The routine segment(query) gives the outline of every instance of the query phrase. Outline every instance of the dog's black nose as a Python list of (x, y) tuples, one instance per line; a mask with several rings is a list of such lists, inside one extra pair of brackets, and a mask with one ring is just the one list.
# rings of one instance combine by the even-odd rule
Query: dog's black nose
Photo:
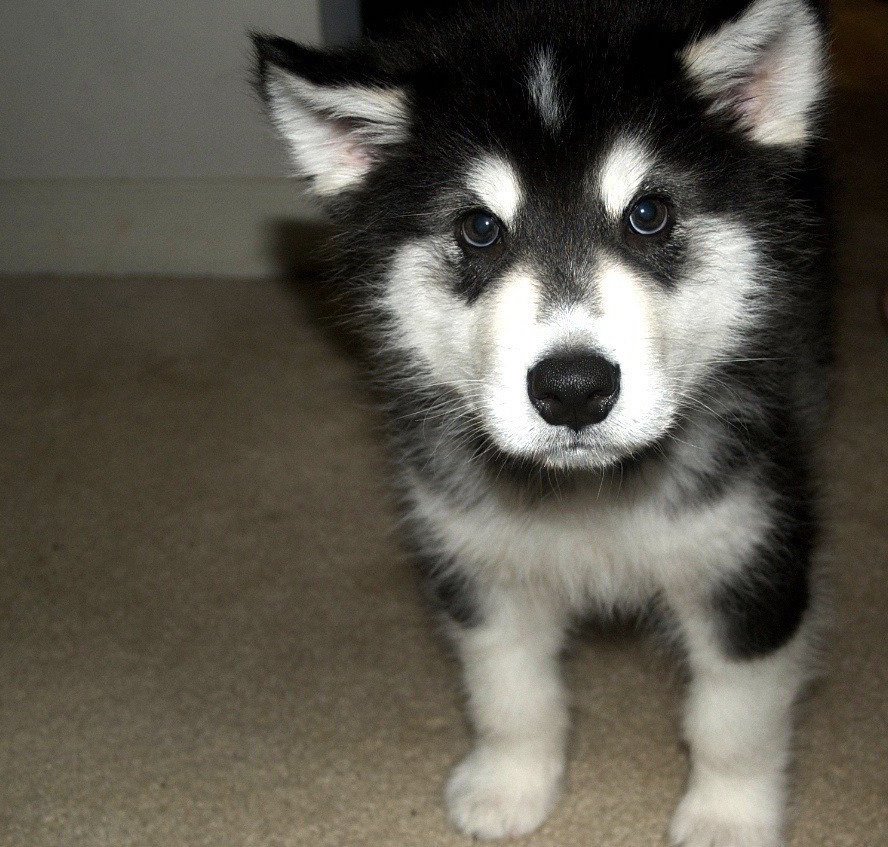
[(573, 352), (546, 357), (528, 371), (528, 393), (532, 403), (544, 420), (551, 425), (566, 425), (579, 432), (583, 427), (603, 421), (612, 409), (619, 393), (620, 381), (619, 368), (600, 355), (586, 352)]

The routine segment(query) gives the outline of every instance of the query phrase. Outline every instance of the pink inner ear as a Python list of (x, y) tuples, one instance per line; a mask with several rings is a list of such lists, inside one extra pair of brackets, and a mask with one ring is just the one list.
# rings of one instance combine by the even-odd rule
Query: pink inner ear
[(373, 160), (367, 145), (361, 142), (354, 123), (347, 120), (340, 119), (338, 120), (330, 120), (331, 144), (335, 146), (342, 161), (350, 170), (361, 171), (369, 169)]
[(358, 144), (352, 142), (349, 147), (348, 152), (350, 160), (354, 167), (363, 170), (369, 168), (373, 162), (373, 158), (365, 148)]
[(779, 72), (779, 58), (771, 55), (759, 62), (752, 75), (734, 88), (729, 95), (735, 109), (742, 120), (752, 127), (759, 125), (764, 121), (769, 99), (774, 96), (776, 78)]

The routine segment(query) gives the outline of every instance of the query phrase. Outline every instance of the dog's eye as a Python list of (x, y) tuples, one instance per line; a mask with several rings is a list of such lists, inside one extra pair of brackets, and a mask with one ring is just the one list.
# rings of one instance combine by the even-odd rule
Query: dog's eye
[(643, 236), (650, 236), (664, 234), (671, 222), (671, 213), (668, 204), (663, 200), (654, 196), (645, 196), (636, 201), (630, 210), (627, 219), (629, 229), (635, 234)]
[(503, 227), (498, 218), (487, 210), (474, 210), (462, 216), (457, 224), (457, 239), (465, 246), (478, 250), (484, 250), (492, 247), (500, 241)]

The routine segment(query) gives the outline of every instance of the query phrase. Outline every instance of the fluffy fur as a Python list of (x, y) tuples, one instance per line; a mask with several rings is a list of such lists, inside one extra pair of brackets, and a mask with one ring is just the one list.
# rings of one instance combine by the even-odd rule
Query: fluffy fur
[[(674, 626), (691, 672), (684, 731), (692, 753), (689, 785), (669, 828), (670, 843), (687, 847), (776, 847), (783, 839), (792, 709), (809, 667), (818, 530), (813, 452), (824, 414), (831, 284), (825, 240), (820, 133), (825, 74), (823, 16), (809, 0), (656, 3), (591, 0), (565, 5), (514, 3), (417, 24), (392, 41), (326, 52), (256, 35), (258, 88), (292, 152), (296, 171), (328, 205), (346, 247), (342, 258), (367, 308), (378, 382), (385, 398), (408, 539), (461, 657), (477, 746), (450, 778), (445, 797), (453, 823), (468, 834), (489, 838), (519, 835), (537, 827), (555, 805), (564, 769), (568, 719), (557, 661), (570, 625), (585, 615), (658, 609)], [(607, 361), (614, 375), (609, 413), (591, 426), (549, 424), (532, 398), (531, 369), (564, 353)], [(466, 243), (465, 226), (478, 211), (498, 219), (500, 238), (488, 248)], [(655, 236), (638, 233), (633, 217), (644, 198), (656, 200), (669, 222)]]

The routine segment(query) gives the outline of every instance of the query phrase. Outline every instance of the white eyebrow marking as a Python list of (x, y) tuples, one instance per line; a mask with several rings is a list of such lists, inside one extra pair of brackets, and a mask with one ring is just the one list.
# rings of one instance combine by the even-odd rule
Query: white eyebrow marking
[(625, 138), (617, 141), (608, 154), (599, 172), (599, 192), (606, 211), (613, 217), (620, 216), (634, 197), (653, 165), (653, 161), (640, 143), (633, 139)]
[(542, 48), (531, 61), (530, 74), (528, 80), (528, 89), (531, 100), (540, 113), (544, 124), (552, 130), (557, 130), (561, 125), (565, 117), (563, 105), (560, 98), (557, 85), (558, 81), (553, 52), (551, 48)]
[(479, 160), (469, 169), (466, 185), (492, 213), (496, 214), (505, 224), (511, 223), (522, 200), (521, 188), (515, 171), (505, 159), (497, 156), (489, 155)]

